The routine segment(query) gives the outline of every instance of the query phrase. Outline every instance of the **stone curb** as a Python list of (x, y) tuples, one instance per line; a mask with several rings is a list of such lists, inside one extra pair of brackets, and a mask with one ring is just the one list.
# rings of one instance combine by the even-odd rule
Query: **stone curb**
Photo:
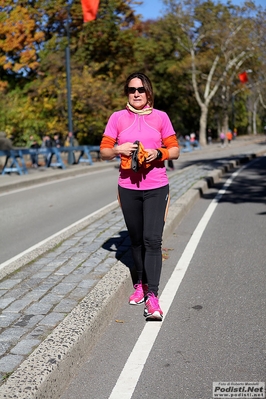
[[(59, 399), (78, 365), (94, 344), (121, 302), (127, 298), (132, 287), (129, 269), (121, 261), (117, 262), (88, 295), (72, 311), (17, 369), (0, 388), (0, 399), (10, 398), (27, 399)], [(206, 179), (198, 182), (170, 207), (164, 232), (164, 240), (171, 235), (184, 216), (201, 196), (227, 171), (257, 156), (252, 154), (244, 158), (228, 162), (222, 167), (211, 172)], [(129, 250), (125, 257), (130, 256)]]

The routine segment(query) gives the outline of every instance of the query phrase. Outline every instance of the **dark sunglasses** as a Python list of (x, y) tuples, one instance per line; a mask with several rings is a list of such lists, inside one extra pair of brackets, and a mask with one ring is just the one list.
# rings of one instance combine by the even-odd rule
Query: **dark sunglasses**
[(145, 93), (145, 89), (142, 85), (142, 87), (134, 88), (136, 87), (128, 87), (128, 92), (129, 94), (133, 94), (137, 91), (138, 91), (140, 95), (141, 94)]

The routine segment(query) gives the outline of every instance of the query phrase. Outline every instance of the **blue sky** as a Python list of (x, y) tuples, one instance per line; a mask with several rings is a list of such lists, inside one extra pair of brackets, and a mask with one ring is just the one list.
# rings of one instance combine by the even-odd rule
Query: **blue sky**
[[(160, 17), (161, 13), (164, 8), (164, 5), (162, 0), (142, 0), (143, 2), (144, 3), (140, 6), (136, 6), (132, 7), (138, 12), (136, 13), (143, 15), (143, 19), (155, 19), (159, 17)], [(255, 4), (263, 6), (265, 9), (266, 5), (266, 0), (254, 0)], [(240, 5), (244, 3), (244, 1), (242, 0), (232, 0), (232, 4)]]

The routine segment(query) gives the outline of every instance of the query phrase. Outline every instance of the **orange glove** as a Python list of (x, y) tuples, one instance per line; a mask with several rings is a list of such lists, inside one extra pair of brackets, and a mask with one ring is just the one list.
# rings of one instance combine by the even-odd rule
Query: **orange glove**
[(121, 163), (120, 165), (122, 169), (131, 169), (131, 157), (125, 156), (126, 155), (121, 155)]
[[(150, 164), (145, 162), (146, 159), (148, 155), (148, 154), (147, 150), (146, 152), (141, 142), (136, 141), (135, 144), (138, 144), (137, 155), (137, 164), (133, 170), (137, 172), (141, 166), (147, 168), (151, 165)], [(132, 169), (132, 157), (128, 157), (123, 155), (121, 155), (121, 168), (124, 169)]]
[(148, 168), (150, 165), (150, 163), (146, 163), (146, 159), (148, 156), (148, 152), (146, 151), (145, 150), (141, 142), (139, 142), (138, 160), (139, 166), (144, 166), (142, 167)]

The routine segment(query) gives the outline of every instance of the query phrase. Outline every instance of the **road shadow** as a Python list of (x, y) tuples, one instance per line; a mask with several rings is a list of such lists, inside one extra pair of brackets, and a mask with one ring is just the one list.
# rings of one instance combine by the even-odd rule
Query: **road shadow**
[[(255, 158), (255, 154), (251, 155), (247, 153), (246, 155), (243, 147), (243, 154), (241, 155), (222, 156), (218, 158), (217, 157), (206, 157), (206, 155), (202, 154), (202, 158), (200, 158), (200, 156), (193, 160), (182, 160), (182, 162), (179, 166), (178, 161), (176, 164), (176, 168), (181, 170), (187, 167), (192, 166), (196, 164), (206, 165), (206, 167), (209, 166), (214, 169), (218, 169), (231, 162), (236, 161), (239, 165), (244, 164), (250, 161), (250, 157)], [(265, 148), (266, 151), (266, 139), (264, 142), (263, 140), (260, 142), (255, 144), (260, 145), (262, 150)], [(197, 150), (197, 155), (199, 154), (200, 150)]]
[[(232, 184), (227, 188), (226, 193), (220, 200), (220, 203), (230, 203), (234, 204), (249, 203), (259, 203), (266, 204), (266, 156), (262, 157), (259, 157), (252, 161), (250, 161), (245, 170), (245, 173), (241, 173), (234, 178)], [(219, 183), (212, 186), (212, 188), (219, 190), (223, 187), (224, 181), (227, 178), (231, 176), (233, 172), (238, 169), (232, 169), (229, 174), (223, 176), (223, 181)], [(216, 195), (212, 193), (202, 194), (202, 198), (211, 199)], [(260, 212), (259, 215), (265, 215), (266, 212)]]
[(131, 275), (133, 286), (137, 281), (136, 271), (135, 269), (131, 251), (131, 243), (130, 238), (127, 230), (121, 231), (116, 235), (108, 239), (102, 246), (102, 248), (110, 252), (115, 252), (115, 258), (128, 267)]

